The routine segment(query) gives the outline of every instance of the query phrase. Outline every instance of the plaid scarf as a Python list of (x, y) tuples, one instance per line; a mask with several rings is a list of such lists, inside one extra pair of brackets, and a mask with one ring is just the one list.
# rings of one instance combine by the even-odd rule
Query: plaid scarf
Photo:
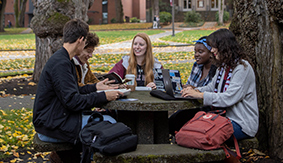
[[(221, 92), (225, 92), (227, 89), (230, 83), (230, 81), (232, 74), (232, 69), (228, 67), (225, 71), (225, 73), (221, 89), (220, 93)], [(223, 66), (220, 71), (216, 81), (215, 88), (214, 92), (217, 93), (218, 91), (218, 86), (220, 82), (221, 77), (224, 71), (224, 70)]]

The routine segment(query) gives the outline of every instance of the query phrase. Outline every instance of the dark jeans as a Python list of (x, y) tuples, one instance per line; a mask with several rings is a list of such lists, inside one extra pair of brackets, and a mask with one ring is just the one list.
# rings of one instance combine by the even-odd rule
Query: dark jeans
[(182, 126), (187, 122), (194, 117), (194, 116), (198, 111), (203, 110), (200, 108), (194, 108), (196, 109), (180, 110), (179, 110), (172, 114), (169, 118), (169, 134), (173, 135), (173, 136), (175, 135), (175, 131), (179, 131)]

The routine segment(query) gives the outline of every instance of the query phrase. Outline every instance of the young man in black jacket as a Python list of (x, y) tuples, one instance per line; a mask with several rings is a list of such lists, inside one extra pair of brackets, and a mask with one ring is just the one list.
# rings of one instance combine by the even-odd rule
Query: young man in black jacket
[(65, 24), (63, 31), (63, 47), (54, 53), (47, 62), (42, 71), (38, 85), (33, 112), (33, 122), (35, 129), (39, 136), (39, 138), (50, 138), (50, 142), (69, 142), (74, 144), (77, 144), (79, 133), (82, 127), (82, 115), (83, 111), (89, 110), (94, 107), (100, 106), (106, 102), (114, 100), (123, 94), (118, 91), (113, 91), (96, 93), (97, 90), (114, 89), (112, 87), (105, 85), (106, 80), (90, 85), (86, 85), (82, 87), (78, 87), (75, 65), (71, 59), (76, 55), (79, 55), (83, 50), (85, 46), (86, 38), (89, 28), (87, 24), (83, 21), (78, 19), (72, 19)]

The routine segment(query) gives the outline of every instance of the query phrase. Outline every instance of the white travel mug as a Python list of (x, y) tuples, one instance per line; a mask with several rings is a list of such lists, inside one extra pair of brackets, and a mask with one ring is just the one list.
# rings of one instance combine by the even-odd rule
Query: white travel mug
[(128, 82), (127, 81), (128, 88), (132, 89), (131, 90), (131, 91), (135, 91), (135, 75), (133, 74), (126, 74), (125, 78), (128, 79), (132, 80)]

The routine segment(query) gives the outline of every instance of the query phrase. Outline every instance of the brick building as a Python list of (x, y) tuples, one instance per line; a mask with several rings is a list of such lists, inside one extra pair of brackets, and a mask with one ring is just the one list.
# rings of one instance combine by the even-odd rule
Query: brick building
[[(116, 13), (115, 0), (95, 0), (94, 3), (88, 11), (89, 22), (87, 23), (92, 24), (106, 24), (111, 23), (111, 19), (115, 18), (116, 17)], [(128, 18), (136, 17), (142, 21), (140, 22), (145, 22), (146, 20), (146, 0), (122, 0), (123, 9), (124, 13), (124, 19), (126, 15)], [(13, 9), (14, 1), (15, 0), (7, 0), (4, 17), (5, 25), (6, 27), (8, 24), (8, 20), (10, 20), (11, 21), (13, 26), (15, 25), (14, 12), (14, 7)], [(33, 4), (31, 0), (28, 0), (26, 6), (25, 18), (24, 23), (25, 21), (25, 27), (28, 27), (31, 19), (33, 16), (33, 8), (34, 10)]]
[[(175, 13), (175, 22), (182, 22), (184, 19), (184, 13), (188, 11), (195, 11), (201, 14), (203, 19), (206, 21), (215, 21), (215, 15), (218, 10), (218, 0), (175, 0), (175, 9), (178, 13)], [(88, 24), (106, 24), (111, 23), (111, 19), (116, 18), (116, 11), (115, 0), (95, 0), (94, 3), (88, 11), (88, 15), (89, 19)], [(123, 9), (124, 15), (124, 20), (126, 17), (130, 18), (135, 17), (141, 20), (141, 22), (152, 22), (151, 4), (151, 0), (122, 0)], [(8, 20), (12, 21), (12, 25), (15, 25), (13, 4), (14, 6), (14, 0), (7, 0), (5, 11), (5, 26), (9, 25), (8, 24)], [(31, 1), (32, 0), (28, 0), (26, 5), (25, 22), (25, 27), (28, 27), (30, 21), (33, 16), (33, 5)], [(233, 12), (232, 0), (225, 0), (225, 4), (226, 6), (225, 10), (229, 12), (231, 17)], [(162, 0), (163, 4), (167, 5), (168, 8), (171, 0)], [(170, 10), (167, 12), (171, 12)]]

